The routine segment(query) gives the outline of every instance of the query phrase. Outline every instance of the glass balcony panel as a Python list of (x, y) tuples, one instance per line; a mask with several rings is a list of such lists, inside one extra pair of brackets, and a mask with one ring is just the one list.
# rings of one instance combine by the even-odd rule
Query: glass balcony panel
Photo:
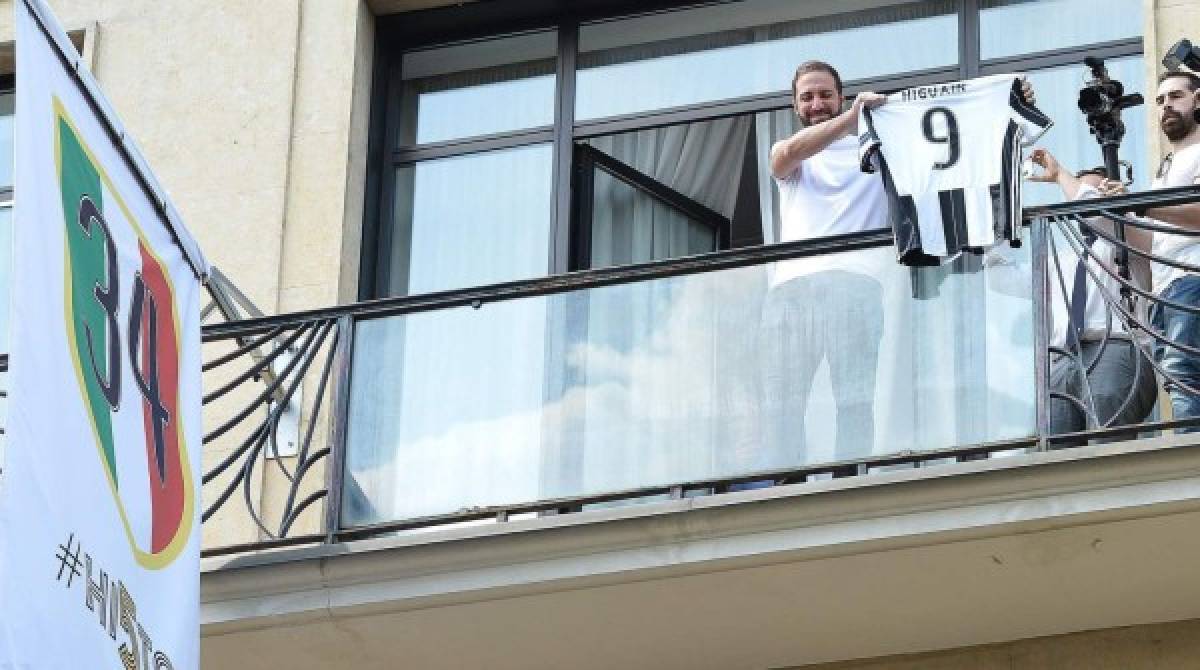
[(551, 125), (553, 121), (557, 35), (552, 30), (527, 34), (409, 52), (403, 56), (401, 68), (402, 83), (398, 145), (423, 144)]
[(545, 144), (428, 161), (396, 169), (395, 209), (388, 251), (382, 257), (387, 266), (386, 295), (416, 294), (534, 277), (546, 274), (550, 224), (552, 157), (550, 146)]
[(1100, 4), (1093, 0), (982, 0), (980, 20), (980, 49), (983, 60), (1141, 36), (1143, 27), (1143, 0), (1106, 0)]
[[(1085, 118), (1077, 106), (1078, 92), (1090, 75), (1089, 69), (1082, 64), (1032, 71), (1027, 74), (1035, 90), (1038, 107), (1056, 122), (1037, 144), (1051, 151), (1067, 169), (1075, 171), (1104, 165), (1100, 146), (1089, 132)], [(1137, 106), (1123, 111), (1122, 118), (1126, 126), (1126, 133), (1119, 150), (1119, 158), (1132, 162), (1134, 181), (1130, 191), (1142, 191), (1149, 187), (1156, 165), (1151, 164), (1147, 138), (1147, 107)], [(1140, 56), (1106, 60), (1110, 76), (1122, 82), (1129, 93), (1140, 92), (1152, 105), (1155, 89), (1146, 87), (1144, 61)], [(1025, 181), (1022, 194), (1024, 206), (1054, 203), (1066, 199), (1058, 185)]]
[(846, 81), (950, 65), (958, 62), (958, 22), (953, 1), (911, 2), (888, 2), (869, 10), (846, 13), (846, 3), (835, 0), (818, 0), (802, 3), (791, 0), (752, 0), (582, 25), (580, 31), (580, 51), (577, 84), (576, 117), (580, 121), (789, 90), (796, 66), (811, 59), (829, 60)]
[(1034, 431), (1034, 365), (1028, 251), (1004, 249), (939, 268), (915, 270), (897, 265), (891, 247), (809, 258), (358, 322), (349, 410), (345, 526), (452, 513), (462, 510), (681, 483), (879, 455), (1031, 436)]

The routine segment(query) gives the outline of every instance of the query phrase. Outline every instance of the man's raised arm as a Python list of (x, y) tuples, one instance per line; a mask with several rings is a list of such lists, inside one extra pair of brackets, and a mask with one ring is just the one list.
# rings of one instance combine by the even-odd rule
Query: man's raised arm
[(804, 161), (822, 151), (838, 139), (857, 132), (857, 118), (862, 107), (873, 108), (883, 104), (887, 97), (874, 93), (865, 92), (857, 95), (849, 109), (831, 119), (803, 128), (791, 136), (774, 144), (770, 152), (770, 166), (772, 174), (777, 178), (783, 179), (792, 174)]

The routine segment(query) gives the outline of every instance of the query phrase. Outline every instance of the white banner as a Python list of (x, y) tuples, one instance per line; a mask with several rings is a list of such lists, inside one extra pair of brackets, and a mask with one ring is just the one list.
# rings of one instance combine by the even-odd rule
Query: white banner
[(162, 214), (133, 169), (157, 190), (135, 148), (123, 153), (109, 132), (116, 122), (99, 92), (86, 69), (77, 77), (64, 65), (79, 59), (41, 0), (16, 0), (17, 77), (14, 260), (11, 318), (8, 435), (0, 520), (0, 669), (192, 669), (198, 667), (199, 511), (201, 428), (199, 282), (193, 267), (205, 268), (191, 238)]

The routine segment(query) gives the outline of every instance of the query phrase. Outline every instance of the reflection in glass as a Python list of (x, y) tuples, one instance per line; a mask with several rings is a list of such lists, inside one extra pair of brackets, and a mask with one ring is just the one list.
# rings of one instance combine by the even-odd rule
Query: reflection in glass
[(1101, 4), (1091, 0), (982, 0), (980, 20), (980, 51), (983, 59), (1038, 52), (1086, 44), (1141, 36), (1143, 27), (1142, 0), (1105, 0)]
[(556, 38), (553, 30), (537, 33), (409, 52), (403, 56), (401, 71), (403, 77), (398, 145), (422, 144), (553, 124)]
[[(447, 513), (463, 509), (740, 475), (762, 470), (1029, 436), (1034, 429), (1034, 369), (1028, 250), (997, 249), (992, 259), (916, 271), (897, 265), (890, 247), (785, 262), (803, 265), (817, 260), (858, 270), (878, 287), (881, 308), (877, 358), (835, 352), (817, 356), (807, 378), (775, 366), (769, 352), (778, 337), (769, 315), (789, 299), (770, 282), (781, 264), (738, 268), (362, 322), (357, 325), (349, 415), (347, 488), (364, 500), (342, 520), (348, 525)], [(873, 430), (838, 437), (838, 379), (869, 379)], [(794, 398), (806, 393), (804, 435), (781, 435), (770, 429), (796, 408), (764, 401), (764, 380), (775, 376)], [(822, 300), (808, 306), (816, 324), (832, 324), (859, 299), (852, 287), (834, 282), (823, 288)], [(852, 341), (834, 331), (826, 337), (832, 349)]]
[[(1050, 150), (1066, 168), (1074, 171), (1104, 165), (1100, 146), (1089, 132), (1085, 117), (1077, 108), (1078, 91), (1090, 76), (1088, 68), (1081, 64), (1031, 72), (1027, 74), (1037, 95), (1037, 106), (1056, 123), (1037, 144)], [(1143, 190), (1149, 186), (1155, 166), (1150, 164), (1146, 127), (1146, 107), (1139, 106), (1124, 111), (1122, 115), (1127, 131), (1119, 151), (1120, 159), (1133, 162), (1135, 180), (1131, 190)], [(1127, 57), (1105, 61), (1110, 76), (1121, 81), (1127, 93), (1140, 92), (1152, 103), (1154, 89), (1147, 89), (1142, 57)], [(1027, 182), (1023, 186), (1023, 202), (1025, 206), (1059, 202), (1065, 199), (1058, 185)]]
[(956, 4), (947, 0), (901, 4), (886, 3), (882, 8), (843, 14), (845, 3), (829, 0), (801, 3), (790, 0), (753, 0), (585, 25), (581, 27), (576, 117), (583, 120), (788, 90), (797, 64), (810, 59), (827, 60), (839, 69), (844, 81), (955, 64), (958, 58)]
[(383, 257), (388, 264), (386, 295), (415, 294), (541, 276), (547, 271), (547, 257), (551, 212), (551, 151), (548, 144), (524, 147), (423, 162), (396, 170), (395, 212), (389, 254)]

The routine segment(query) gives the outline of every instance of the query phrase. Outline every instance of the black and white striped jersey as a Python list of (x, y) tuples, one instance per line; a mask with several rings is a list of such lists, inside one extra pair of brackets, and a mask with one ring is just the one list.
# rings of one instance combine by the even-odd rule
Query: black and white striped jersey
[(889, 214), (900, 262), (907, 265), (936, 265), (965, 251), (977, 252), (1003, 239), (1019, 245), (1020, 211), (1020, 148), (1033, 143), (1053, 122), (1023, 98), (1018, 75), (996, 75), (958, 82), (910, 88), (888, 96), (887, 103), (873, 109), (862, 109), (859, 120), (860, 164), (864, 172), (880, 172), (887, 195)]

